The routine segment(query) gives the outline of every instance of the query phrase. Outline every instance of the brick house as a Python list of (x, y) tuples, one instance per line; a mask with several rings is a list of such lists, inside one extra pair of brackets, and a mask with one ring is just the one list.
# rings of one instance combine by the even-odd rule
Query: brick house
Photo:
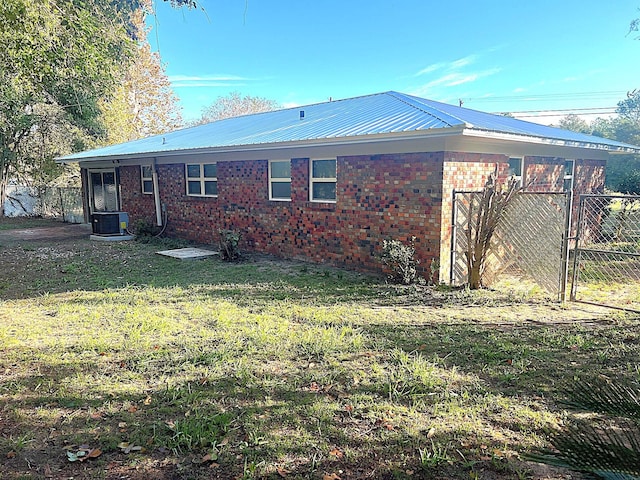
[(609, 140), (440, 103), (395, 92), (390, 92), (234, 118), (63, 157), (58, 162), (79, 162), (83, 175), (86, 220), (92, 212), (125, 211), (133, 222), (144, 218), (160, 225), (166, 220), (166, 234), (202, 243), (217, 243), (219, 229), (241, 230), (245, 249), (281, 256), (338, 265), (359, 270), (379, 270), (379, 264), (374, 255), (379, 253), (382, 241), (388, 238), (406, 240), (415, 235), (417, 255), (426, 270), (434, 259), (440, 267), (440, 281), (448, 281), (453, 190), (479, 190), (493, 171), (501, 176), (516, 175), (533, 190), (546, 191), (574, 190), (575, 195), (603, 191), (605, 162), (609, 154), (639, 152), (640, 148)]

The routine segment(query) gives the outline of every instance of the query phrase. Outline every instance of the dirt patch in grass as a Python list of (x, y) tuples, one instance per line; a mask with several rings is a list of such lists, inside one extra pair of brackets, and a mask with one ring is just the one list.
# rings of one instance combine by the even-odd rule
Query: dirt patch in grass
[[(576, 377), (602, 376), (634, 382), (639, 379), (640, 330), (636, 317), (587, 305), (562, 306), (519, 290), (469, 292), (462, 290), (384, 285), (378, 278), (299, 262), (286, 262), (263, 256), (247, 256), (243, 262), (228, 264), (216, 259), (183, 262), (154, 254), (166, 246), (130, 242), (115, 244), (91, 242), (85, 238), (0, 244), (0, 479), (237, 479), (267, 478), (414, 479), (418, 478), (547, 479), (581, 478), (577, 474), (524, 461), (521, 454), (546, 445), (546, 431), (561, 428), (570, 414), (558, 404), (564, 389)], [(100, 449), (100, 456), (71, 463), (67, 454), (85, 447)]]

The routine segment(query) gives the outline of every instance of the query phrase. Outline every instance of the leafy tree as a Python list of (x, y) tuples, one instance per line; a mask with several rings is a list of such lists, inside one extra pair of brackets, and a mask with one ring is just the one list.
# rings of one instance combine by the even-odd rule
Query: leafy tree
[(147, 39), (147, 30), (144, 23), (145, 11), (140, 8), (133, 16), (133, 23), (136, 29), (135, 35), (138, 40), (132, 61), (124, 75), (120, 84), (116, 85), (111, 98), (103, 100), (100, 105), (102, 112), (102, 120), (107, 134), (101, 143), (108, 144), (120, 143), (177, 129), (183, 124), (177, 97), (171, 87), (158, 53), (152, 52)]
[[(94, 135), (99, 131), (97, 99), (105, 95), (117, 76), (123, 62), (130, 54), (130, 40), (121, 20), (125, 14), (117, 4), (98, 0), (86, 0), (80, 8), (75, 0), (4, 0), (0, 5), (0, 50), (3, 54), (0, 58), (0, 206), (4, 205), (9, 178), (30, 173), (38, 162), (48, 162), (55, 156), (66, 153), (81, 146), (87, 135)], [(71, 135), (55, 135), (50, 139), (47, 134), (64, 132)]]
[[(603, 137), (634, 145), (640, 145), (640, 90), (633, 90), (627, 94), (627, 98), (618, 102), (616, 112), (619, 116), (609, 119), (598, 118), (590, 124), (573, 115), (568, 116), (559, 121), (559, 126), (566, 129)], [(640, 155), (617, 155), (612, 157), (607, 161), (606, 172), (606, 187), (614, 191), (629, 193), (640, 193), (640, 187), (637, 182), (640, 171)]]
[(218, 97), (210, 106), (205, 108), (202, 112), (201, 118), (193, 123), (197, 125), (208, 123), (226, 118), (274, 110), (280, 107), (276, 101), (261, 97), (256, 97), (247, 95), (243, 97), (239, 92), (233, 92), (225, 96)]
[(589, 124), (578, 116), (573, 114), (571, 114), (566, 116), (560, 120), (558, 126), (561, 128), (572, 131), (582, 133), (591, 133), (591, 128)]

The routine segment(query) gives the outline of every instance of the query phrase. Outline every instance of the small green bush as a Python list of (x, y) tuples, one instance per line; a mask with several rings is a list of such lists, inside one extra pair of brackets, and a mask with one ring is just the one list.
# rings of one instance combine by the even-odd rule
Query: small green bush
[(220, 236), (220, 255), (223, 260), (228, 261), (232, 261), (238, 259), (240, 256), (239, 244), (241, 239), (241, 233), (231, 230), (222, 230), (219, 232)]
[(138, 219), (132, 224), (131, 229), (137, 240), (143, 243), (150, 243), (155, 236), (161, 231), (161, 227), (157, 227), (153, 222), (147, 219)]
[(391, 272), (387, 276), (391, 281), (407, 285), (418, 282), (417, 266), (419, 262), (415, 257), (415, 241), (416, 237), (411, 237), (408, 245), (396, 240), (391, 239), (383, 241), (382, 252), (380, 259), (384, 266)]

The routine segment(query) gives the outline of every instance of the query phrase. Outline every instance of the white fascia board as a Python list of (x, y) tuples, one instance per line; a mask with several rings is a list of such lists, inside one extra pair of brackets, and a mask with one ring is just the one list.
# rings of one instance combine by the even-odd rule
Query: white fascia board
[(155, 158), (160, 162), (167, 157), (199, 155), (219, 155), (250, 154), (253, 158), (257, 152), (262, 159), (272, 156), (266, 152), (296, 150), (302, 152), (309, 149), (334, 147), (338, 149), (349, 146), (382, 145), (386, 143), (401, 144), (408, 141), (428, 141), (434, 139), (445, 138), (460, 135), (463, 131), (462, 127), (447, 128), (406, 132), (399, 132), (371, 135), (363, 135), (355, 137), (333, 138), (328, 138), (298, 141), (263, 144), (199, 148), (136, 153), (69, 159), (57, 159), (56, 163), (78, 163), (84, 167), (98, 163), (138, 164), (140, 160)]
[(499, 140), (507, 142), (517, 142), (559, 147), (565, 147), (592, 150), (604, 151), (613, 154), (613, 153), (624, 154), (640, 153), (640, 149), (627, 148), (620, 146), (615, 146), (592, 142), (582, 142), (542, 137), (522, 135), (485, 130), (469, 129), (464, 129), (461, 135), (472, 137), (478, 137), (491, 140)]

